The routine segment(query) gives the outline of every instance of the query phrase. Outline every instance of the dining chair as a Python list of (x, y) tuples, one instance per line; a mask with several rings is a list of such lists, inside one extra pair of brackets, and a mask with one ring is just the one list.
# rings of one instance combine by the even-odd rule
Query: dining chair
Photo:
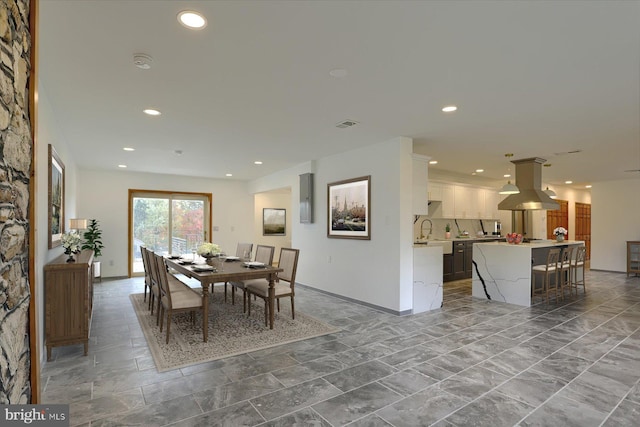
[[(547, 303), (549, 302), (549, 293), (552, 289), (556, 294), (556, 302), (558, 298), (558, 263), (560, 252), (560, 248), (554, 248), (549, 250), (547, 258), (546, 264), (536, 265), (532, 267), (533, 276), (532, 293), (532, 299), (536, 294), (544, 295)], [(536, 276), (543, 276), (542, 287), (538, 290), (535, 285), (536, 281)], [(552, 282), (554, 286), (552, 288)]]
[(143, 301), (145, 301), (146, 303), (147, 297), (147, 290), (149, 290), (150, 298), (151, 298), (151, 289), (150, 283), (149, 268), (147, 264), (147, 258), (145, 253), (147, 249), (146, 248), (146, 247), (141, 246), (140, 249), (144, 272), (144, 286), (145, 284), (144, 293), (144, 297)]
[(146, 268), (148, 268), (149, 286), (149, 305), (148, 307), (152, 316), (154, 313), (154, 309), (157, 305), (157, 301), (159, 301), (159, 293), (158, 280), (156, 272), (155, 257), (154, 259), (155, 253), (150, 250), (145, 248), (143, 255), (143, 260), (146, 259)]
[[(204, 310), (203, 299), (201, 295), (186, 284), (174, 277), (177, 282), (171, 279), (172, 275), (168, 273), (166, 264), (164, 258), (160, 255), (155, 255), (155, 259), (159, 282), (161, 304), (159, 306), (158, 311), (160, 319), (160, 333), (163, 329), (164, 317), (165, 311), (167, 316), (166, 333), (166, 343), (169, 343), (172, 316), (176, 313), (189, 312), (191, 316), (191, 321), (195, 326), (195, 312), (198, 311), (203, 314)], [(203, 333), (203, 341), (206, 341), (204, 322), (204, 316), (202, 314), (203, 323), (202, 327)]]
[(582, 286), (585, 294), (586, 294), (585, 271), (586, 250), (586, 246), (580, 246), (575, 249), (576, 255), (571, 261), (571, 266), (570, 270), (571, 276), (571, 291), (573, 294), (573, 288), (575, 288), (576, 296), (578, 295), (578, 286)]
[[(273, 258), (275, 250), (274, 246), (261, 245), (257, 245), (255, 253), (255, 261), (260, 262), (267, 266), (271, 266), (273, 262)], [(238, 289), (243, 291), (243, 312), (246, 312), (247, 306), (247, 296), (245, 290), (246, 284), (250, 281), (233, 281), (229, 282), (232, 286), (232, 304), (234, 304), (235, 290)], [(254, 279), (257, 280), (265, 280), (263, 279)]]
[[(278, 273), (277, 281), (274, 287), (274, 296), (276, 300), (278, 313), (280, 310), (279, 298), (290, 297), (291, 305), (292, 318), (295, 319), (295, 310), (294, 299), (295, 293), (294, 289), (295, 285), (295, 279), (299, 254), (299, 250), (290, 248), (281, 248), (279, 262), (279, 266), (283, 271)], [(265, 279), (254, 279), (245, 282), (245, 293), (248, 297), (254, 295), (264, 300), (265, 304), (265, 326), (267, 324), (270, 314), (268, 310), (269, 304), (269, 282)], [(251, 313), (251, 304), (249, 299), (249, 316)], [(283, 281), (288, 283), (283, 285)]]
[[(243, 261), (247, 261), (251, 259), (251, 256), (253, 247), (253, 243), (237, 243), (236, 255), (239, 259)], [(224, 289), (224, 297), (225, 303), (227, 300), (227, 286), (228, 282), (225, 282)], [(233, 290), (236, 289), (232, 287), (232, 304), (234, 304), (235, 291)]]

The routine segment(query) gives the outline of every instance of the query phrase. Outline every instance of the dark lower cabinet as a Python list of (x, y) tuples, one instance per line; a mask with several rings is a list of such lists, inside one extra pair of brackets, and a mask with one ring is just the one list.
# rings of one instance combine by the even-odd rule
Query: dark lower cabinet
[(443, 282), (446, 282), (454, 280), (453, 277), (453, 254), (444, 254), (443, 257)]
[(454, 242), (453, 247), (453, 275), (452, 280), (457, 280), (464, 279), (466, 275), (466, 265), (465, 260), (466, 246), (466, 242)]
[(464, 261), (465, 269), (464, 267), (465, 273), (465, 278), (472, 278), (473, 264), (473, 242), (465, 242), (465, 254)]

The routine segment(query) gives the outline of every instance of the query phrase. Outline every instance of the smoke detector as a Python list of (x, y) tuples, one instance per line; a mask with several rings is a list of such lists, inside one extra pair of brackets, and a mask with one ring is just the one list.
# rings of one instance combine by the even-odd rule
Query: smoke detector
[(358, 122), (351, 120), (346, 120), (336, 124), (337, 129), (338, 128), (348, 128), (353, 126), (357, 124)]
[(133, 55), (133, 62), (135, 66), (141, 69), (147, 70), (151, 68), (151, 64), (154, 60), (148, 55), (140, 53), (138, 53)]

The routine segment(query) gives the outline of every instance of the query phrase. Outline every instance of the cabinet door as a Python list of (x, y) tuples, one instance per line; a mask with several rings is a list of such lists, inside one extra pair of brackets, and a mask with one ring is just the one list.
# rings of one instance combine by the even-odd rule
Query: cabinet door
[(484, 191), (484, 208), (483, 219), (498, 219), (498, 208), (497, 210), (498, 202), (498, 193), (494, 190), (488, 190), (488, 189)]
[(465, 278), (470, 278), (472, 277), (473, 265), (472, 260), (473, 262), (473, 252), (472, 254), (473, 248), (473, 243), (471, 242), (466, 242), (465, 245), (465, 256), (464, 260), (465, 270)]
[(434, 182), (429, 182), (428, 185), (428, 200), (431, 201), (442, 201), (443, 199), (443, 191), (442, 184)]
[(472, 218), (479, 219), (483, 218), (485, 211), (485, 189), (470, 189), (474, 196), (470, 198), (472, 205), (470, 208)]
[(455, 242), (453, 250), (453, 280), (458, 280), (466, 278), (465, 267), (465, 242)]
[(442, 218), (455, 218), (455, 201), (454, 186), (449, 184), (442, 184)]
[(443, 281), (446, 282), (454, 280), (453, 277), (453, 254), (446, 254), (444, 255), (443, 256)]
[(428, 215), (428, 162), (429, 158), (424, 156), (414, 155), (412, 159), (413, 165), (412, 195), (413, 201), (413, 214), (418, 215)]

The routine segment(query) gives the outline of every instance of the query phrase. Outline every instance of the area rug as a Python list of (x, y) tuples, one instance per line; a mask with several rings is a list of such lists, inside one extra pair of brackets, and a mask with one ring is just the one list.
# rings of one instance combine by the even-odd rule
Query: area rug
[(264, 302), (259, 299), (252, 303), (252, 313), (250, 318), (243, 311), (241, 294), (236, 294), (236, 305), (231, 304), (229, 291), (228, 302), (224, 302), (224, 287), (216, 286), (210, 295), (209, 318), (209, 333), (208, 342), (203, 342), (201, 313), (196, 315), (196, 325), (192, 324), (188, 313), (173, 314), (172, 319), (169, 344), (166, 344), (166, 324), (161, 333), (156, 323), (155, 309), (153, 317), (149, 312), (147, 302), (143, 302), (144, 294), (131, 294), (130, 298), (154, 360), (157, 370), (161, 372), (241, 354), (337, 332), (339, 329), (320, 321), (297, 310), (295, 320), (291, 318), (290, 304), (289, 299), (282, 299), (281, 304), (281, 311), (275, 315), (274, 330), (269, 329), (264, 323)]

